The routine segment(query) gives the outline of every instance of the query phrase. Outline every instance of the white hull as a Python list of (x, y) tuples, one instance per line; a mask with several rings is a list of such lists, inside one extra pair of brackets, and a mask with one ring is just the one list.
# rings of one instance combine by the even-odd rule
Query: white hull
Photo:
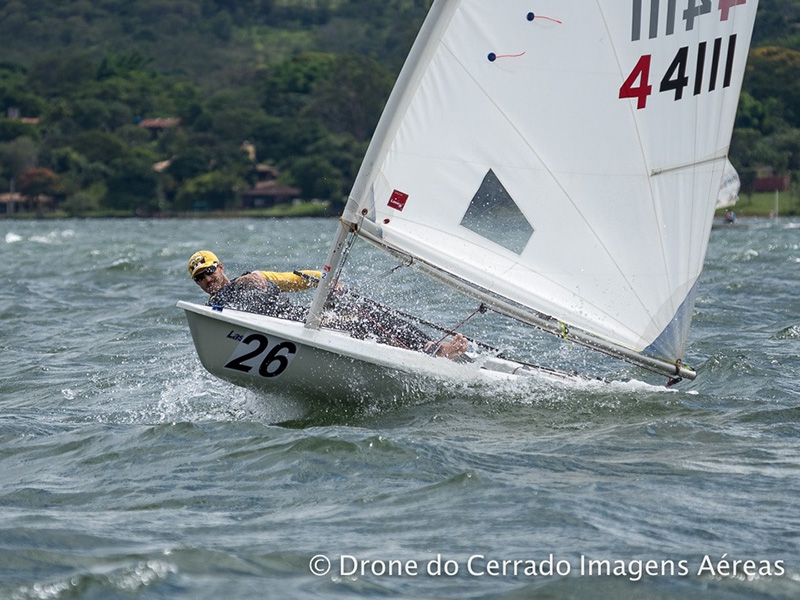
[(493, 357), (481, 358), (471, 363), (461, 363), (367, 340), (354, 339), (345, 333), (324, 329), (308, 329), (301, 323), (226, 308), (220, 311), (209, 307), (186, 302), (178, 302), (177, 306), (185, 311), (195, 346), (202, 364), (211, 374), (237, 385), (252, 389), (309, 398), (319, 397), (352, 399), (406, 397), (431, 389), (430, 384), (438, 382), (456, 382), (460, 385), (479, 385), (537, 377), (543, 381), (556, 382), (586, 380), (581, 376), (529, 366)]

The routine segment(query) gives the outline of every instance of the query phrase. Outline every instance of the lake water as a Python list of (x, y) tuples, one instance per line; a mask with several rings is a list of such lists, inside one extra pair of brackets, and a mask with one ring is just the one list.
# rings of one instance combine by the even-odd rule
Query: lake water
[[(126, 220), (0, 221), (0, 510), (0, 597), (12, 599), (427, 598), (434, 599), (709, 598), (713, 599), (800, 598), (800, 219), (747, 219), (713, 230), (687, 357), (699, 378), (665, 391), (662, 378), (602, 360), (560, 341), (528, 336), (520, 327), (480, 316), (467, 328), (523, 358), (631, 381), (609, 385), (560, 386), (535, 383), (489, 390), (444, 384), (423, 397), (360, 399), (340, 410), (247, 391), (212, 378), (199, 364), (178, 299), (204, 299), (185, 271), (188, 258), (196, 249), (216, 250), (232, 273), (255, 269), (317, 268), (324, 260), (335, 220)], [(445, 323), (455, 323), (470, 312), (469, 302), (449, 301), (405, 271), (380, 280), (392, 263), (370, 251), (354, 252), (348, 275), (359, 288)]]

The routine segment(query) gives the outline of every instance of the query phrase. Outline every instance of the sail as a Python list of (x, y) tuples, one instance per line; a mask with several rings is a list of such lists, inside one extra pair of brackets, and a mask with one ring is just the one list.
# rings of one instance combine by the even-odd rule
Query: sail
[(409, 254), (476, 287), (625, 348), (673, 361), (682, 358), (694, 300), (725, 165), (758, 0), (436, 0), (395, 86), (355, 184), (343, 218), (348, 223), (365, 219), (381, 244)]
[(739, 198), (739, 194), (741, 183), (738, 173), (729, 161), (726, 164), (715, 208), (717, 209), (728, 208), (736, 204)]

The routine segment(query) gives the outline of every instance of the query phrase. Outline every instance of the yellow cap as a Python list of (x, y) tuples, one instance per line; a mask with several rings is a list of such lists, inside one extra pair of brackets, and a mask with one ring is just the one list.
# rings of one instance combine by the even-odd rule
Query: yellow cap
[(188, 263), (188, 269), (191, 277), (193, 277), (201, 271), (214, 265), (220, 262), (215, 254), (210, 251), (198, 251), (192, 255)]

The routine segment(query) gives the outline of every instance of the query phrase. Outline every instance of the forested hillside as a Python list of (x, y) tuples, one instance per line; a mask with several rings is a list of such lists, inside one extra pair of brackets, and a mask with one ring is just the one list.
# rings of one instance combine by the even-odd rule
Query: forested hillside
[[(277, 176), (285, 194), (343, 202), (391, 86), (432, 0), (0, 0), (0, 192), (5, 192), (0, 214), (11, 207), (46, 210), (59, 209), (77, 215), (117, 209), (122, 214), (144, 214), (237, 208), (248, 201), (245, 192), (266, 176)], [(800, 0), (762, 0), (730, 157), (748, 186), (762, 165), (798, 177), (800, 162)], [(279, 195), (255, 200), (256, 205), (283, 199)], [(48, 204), (36, 204), (36, 197), (48, 198)]]

